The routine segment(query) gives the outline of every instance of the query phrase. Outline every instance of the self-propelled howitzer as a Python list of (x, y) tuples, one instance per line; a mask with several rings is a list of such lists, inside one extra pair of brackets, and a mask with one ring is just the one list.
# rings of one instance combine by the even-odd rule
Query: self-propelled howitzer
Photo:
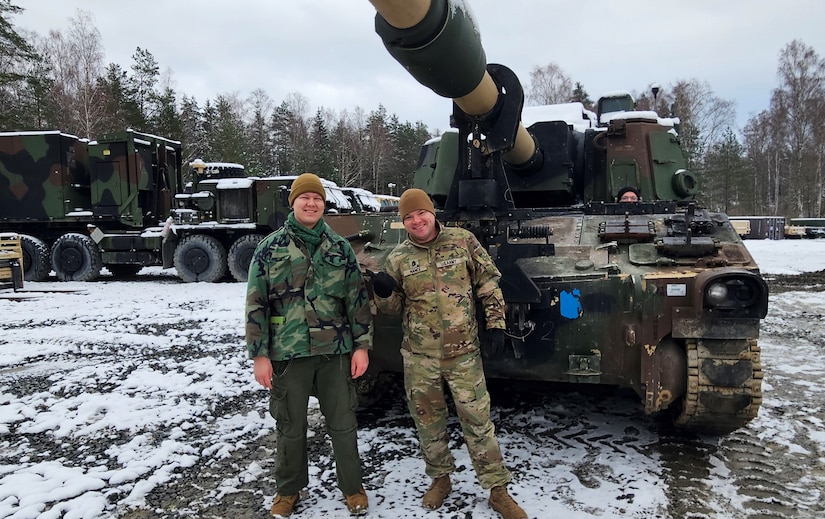
[[(517, 77), (503, 65), (487, 64), (479, 33), (465, 2), (446, 0), (372, 1), (377, 10), (376, 29), (390, 53), (421, 83), (453, 101), (454, 129), (424, 145), (414, 183), (432, 195), (441, 223), (463, 227), (475, 233), (502, 271), (501, 287), (506, 301), (508, 352), (495, 357), (488, 355), (487, 337), (481, 337), (487, 375), (491, 377), (609, 385), (634, 389), (648, 413), (671, 412), (678, 426), (709, 433), (727, 433), (755, 418), (761, 403), (762, 368), (757, 340), (761, 318), (766, 315), (768, 291), (755, 263), (725, 214), (708, 212), (696, 203), (697, 179), (686, 168), (673, 120), (635, 110), (630, 95), (604, 96), (595, 115), (577, 103), (561, 106), (523, 109), (523, 92)], [(377, 314), (373, 370), (400, 370), (398, 319)], [(400, 222), (384, 224), (377, 240), (357, 249), (368, 269), (379, 269), (390, 249), (405, 237)], [(615, 202), (616, 193), (625, 186), (633, 186), (641, 195), (640, 202)]]

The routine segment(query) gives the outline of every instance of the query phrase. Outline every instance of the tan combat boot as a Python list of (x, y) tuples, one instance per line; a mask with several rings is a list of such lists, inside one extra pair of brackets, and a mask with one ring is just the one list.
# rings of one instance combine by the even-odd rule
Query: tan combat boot
[(292, 514), (295, 506), (299, 499), (299, 494), (289, 495), (283, 496), (279, 494), (276, 494), (270, 513), (271, 517), (287, 517)]
[(356, 493), (345, 497), (347, 507), (350, 513), (354, 515), (361, 515), (366, 513), (368, 508), (368, 499), (365, 491), (362, 486)]
[(503, 519), (527, 519), (528, 517), (524, 510), (520, 507), (508, 493), (505, 486), (496, 486), (491, 489), (489, 503), (492, 508), (501, 515)]
[(422, 506), (429, 509), (433, 510), (438, 508), (442, 505), (444, 500), (450, 492), (452, 488), (449, 474), (434, 479), (431, 485), (422, 498)]

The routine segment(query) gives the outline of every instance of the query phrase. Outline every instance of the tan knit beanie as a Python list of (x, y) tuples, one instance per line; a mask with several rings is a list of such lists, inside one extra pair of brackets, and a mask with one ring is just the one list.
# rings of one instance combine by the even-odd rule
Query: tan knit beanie
[(399, 215), (403, 218), (412, 211), (421, 210), (425, 210), (435, 214), (435, 209), (432, 201), (425, 191), (416, 188), (412, 188), (403, 192), (398, 203)]
[(326, 203), (326, 193), (319, 177), (311, 173), (304, 173), (299, 176), (293, 181), (288, 199), (291, 208), (295, 199), (302, 194), (309, 192), (319, 194)]

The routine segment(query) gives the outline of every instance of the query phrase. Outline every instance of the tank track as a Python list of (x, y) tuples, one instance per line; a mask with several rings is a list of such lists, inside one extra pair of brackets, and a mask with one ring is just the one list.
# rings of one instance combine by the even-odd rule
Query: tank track
[(763, 375), (760, 349), (755, 338), (731, 341), (701, 340), (689, 340), (686, 345), (687, 361), (687, 387), (680, 412), (674, 419), (676, 426), (703, 434), (727, 434), (743, 426), (756, 417), (762, 402), (761, 388)]

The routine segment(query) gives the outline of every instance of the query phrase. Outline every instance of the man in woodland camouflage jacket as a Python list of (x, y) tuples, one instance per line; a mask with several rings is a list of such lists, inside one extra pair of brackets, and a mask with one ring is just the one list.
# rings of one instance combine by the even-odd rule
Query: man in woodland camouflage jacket
[(421, 501), (424, 507), (434, 509), (440, 507), (452, 488), (450, 474), (456, 467), (448, 445), (447, 422), (448, 414), (443, 385), (444, 380), (451, 391), (471, 460), (482, 488), (491, 490), (489, 504), (506, 519), (526, 519), (526, 514), (507, 492), (506, 485), (512, 477), (505, 465), (490, 416), (490, 398), (487, 390), (479, 348), (476, 300), (481, 302), (487, 327), (497, 348), (503, 348), (505, 338), (504, 301), (499, 285), (500, 274), (492, 260), (473, 234), (463, 229), (443, 227), (436, 221), (434, 205), (426, 193), (419, 189), (408, 189), (399, 199), (399, 212), (409, 238), (394, 249), (387, 258), (386, 272), (377, 273), (373, 280), (376, 305), (385, 314), (401, 314), (404, 332), (402, 347), (405, 387), (409, 410), (416, 424), (427, 473), (434, 480)]
[(254, 378), (270, 391), (270, 412), (276, 421), (277, 464), (275, 477), (278, 489), (270, 515), (285, 517), (292, 513), (301, 489), (308, 485), (307, 446), (307, 408), (310, 395), (316, 395), (332, 441), (338, 483), (350, 512), (358, 515), (367, 512), (368, 502), (362, 483), (361, 464), (357, 446), (356, 393), (353, 379), (364, 374), (369, 364), (368, 351), (372, 346), (370, 327), (372, 320), (367, 293), (356, 257), (348, 241), (331, 230), (322, 219), (325, 205), (325, 191), (319, 177), (306, 173), (293, 182), (289, 200), (293, 209), (285, 225), (262, 240), (256, 249), (250, 265), (246, 305), (246, 339), (249, 356), (254, 359)]

